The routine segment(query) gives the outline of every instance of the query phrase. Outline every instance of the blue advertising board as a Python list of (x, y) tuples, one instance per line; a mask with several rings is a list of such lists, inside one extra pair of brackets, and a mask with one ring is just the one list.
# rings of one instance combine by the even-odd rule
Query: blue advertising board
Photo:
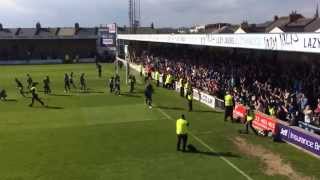
[(310, 152), (315, 155), (320, 156), (320, 138), (318, 135), (314, 134), (313, 134), (302, 129), (298, 129), (298, 127), (292, 127), (284, 125), (280, 123), (278, 125), (278, 137), (279, 139), (284, 141), (295, 145), (305, 150)]

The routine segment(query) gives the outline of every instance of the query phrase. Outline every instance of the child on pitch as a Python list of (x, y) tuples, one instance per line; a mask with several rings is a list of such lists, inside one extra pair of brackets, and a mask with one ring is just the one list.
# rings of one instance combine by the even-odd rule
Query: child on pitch
[(149, 109), (152, 109), (152, 95), (154, 91), (154, 90), (150, 81), (150, 78), (147, 82), (144, 93), (145, 93), (145, 99), (147, 106), (148, 104)]

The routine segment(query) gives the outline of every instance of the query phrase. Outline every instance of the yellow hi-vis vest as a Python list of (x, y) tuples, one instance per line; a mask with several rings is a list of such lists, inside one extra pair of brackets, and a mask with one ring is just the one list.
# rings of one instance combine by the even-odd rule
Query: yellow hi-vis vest
[(165, 85), (170, 84), (171, 79), (171, 75), (169, 73), (166, 78), (166, 80)]
[(254, 118), (253, 115), (247, 115), (247, 119), (246, 117), (247, 122), (253, 121)]
[(174, 81), (174, 78), (171, 74), (170, 76), (170, 77), (169, 81), (171, 85)]
[(160, 80), (160, 73), (157, 71), (156, 70), (155, 76), (155, 80), (158, 80), (156, 81)]
[(233, 97), (230, 95), (226, 95), (224, 99), (225, 99), (225, 106), (228, 107), (233, 106)]
[(189, 89), (189, 82), (185, 83), (185, 84), (184, 88), (187, 89)]
[(188, 122), (186, 120), (182, 119), (178, 119), (176, 122), (176, 134), (179, 135), (183, 134), (187, 134), (188, 128), (187, 130)]
[(187, 97), (188, 100), (191, 101), (193, 100), (193, 98), (192, 94), (189, 94)]
[(270, 116), (274, 116), (275, 114), (275, 109), (274, 108), (270, 108), (269, 111)]
[(181, 77), (179, 81), (181, 87), (183, 88), (183, 79)]

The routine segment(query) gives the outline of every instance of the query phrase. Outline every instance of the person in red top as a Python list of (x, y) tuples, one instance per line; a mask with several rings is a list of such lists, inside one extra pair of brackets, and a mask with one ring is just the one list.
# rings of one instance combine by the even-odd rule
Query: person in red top
[(317, 103), (318, 101), (317, 107), (314, 111), (315, 115), (320, 116), (320, 98), (318, 98)]

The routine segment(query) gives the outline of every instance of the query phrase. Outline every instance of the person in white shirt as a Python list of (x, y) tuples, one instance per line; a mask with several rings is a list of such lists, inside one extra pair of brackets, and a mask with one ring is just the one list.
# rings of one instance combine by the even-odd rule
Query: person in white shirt
[(303, 112), (304, 114), (304, 122), (307, 123), (311, 123), (312, 113), (313, 113), (309, 105), (307, 105)]

